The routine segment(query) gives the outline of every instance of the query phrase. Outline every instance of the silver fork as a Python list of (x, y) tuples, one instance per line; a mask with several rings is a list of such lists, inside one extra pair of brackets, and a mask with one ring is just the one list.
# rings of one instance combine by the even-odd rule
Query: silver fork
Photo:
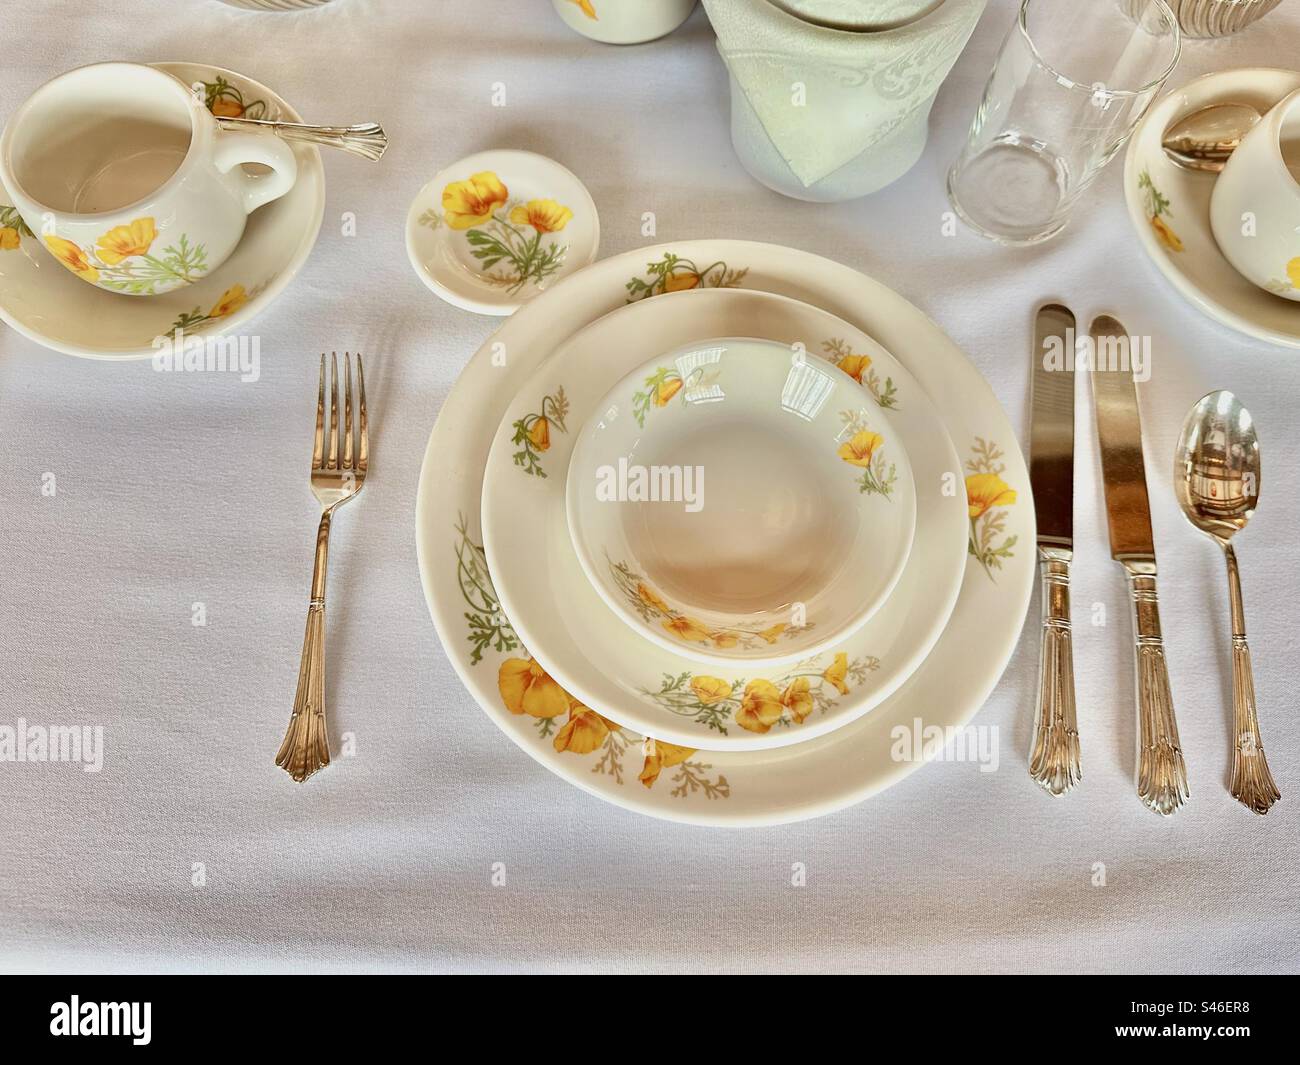
[(275, 763), (287, 771), (299, 783), (330, 763), (326, 726), (324, 669), (325, 597), (330, 526), (334, 509), (356, 496), (363, 486), (368, 466), (367, 412), (361, 356), (357, 355), (359, 427), (354, 437), (352, 381), (350, 357), (345, 351), (342, 450), (340, 455), (339, 380), (337, 356), (331, 352), (331, 384), (328, 431), (326, 425), (325, 355), (321, 356), (318, 401), (310, 480), (312, 490), (323, 509), (317, 535), (311, 593), (298, 680), (290, 722)]

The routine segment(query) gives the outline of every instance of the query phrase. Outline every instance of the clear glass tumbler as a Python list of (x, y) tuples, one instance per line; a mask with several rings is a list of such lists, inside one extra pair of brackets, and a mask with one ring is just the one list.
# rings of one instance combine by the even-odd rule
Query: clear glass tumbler
[(967, 143), (948, 175), (948, 195), (958, 215), (977, 232), (1002, 244), (1023, 245), (1044, 241), (1064, 229), (1074, 202), (1123, 145), (1173, 69), (1180, 51), (1180, 30), (1166, 0), (1023, 0), (1016, 22), (1004, 42), (973, 121)]

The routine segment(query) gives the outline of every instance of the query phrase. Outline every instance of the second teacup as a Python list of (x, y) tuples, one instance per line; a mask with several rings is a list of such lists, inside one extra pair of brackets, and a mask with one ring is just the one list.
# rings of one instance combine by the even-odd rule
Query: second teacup
[[(0, 136), (0, 176), (22, 218), (60, 262), (80, 278), (106, 290), (132, 295), (157, 295), (197, 281), (226, 260), (241, 239), (248, 213), (290, 191), (298, 174), (293, 149), (269, 132), (224, 132), (202, 102), (180, 81), (153, 67), (115, 61), (82, 67), (49, 80), (20, 106)], [(248, 173), (243, 163), (263, 164), (270, 172)]]
[(1217, 179), (1211, 198), (1210, 218), (1212, 231), (1221, 251), (1235, 269), (1254, 284), (1287, 299), (1300, 301), (1300, 89), (1279, 101), (1242, 139)]

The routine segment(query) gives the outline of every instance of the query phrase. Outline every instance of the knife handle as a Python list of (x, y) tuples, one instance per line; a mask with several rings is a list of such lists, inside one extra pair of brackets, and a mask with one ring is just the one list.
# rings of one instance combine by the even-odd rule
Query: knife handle
[(1061, 796), (1081, 780), (1080, 746), (1077, 725), (1073, 669), (1069, 590), (1069, 577), (1072, 552), (1069, 548), (1039, 546), (1042, 625), (1038, 688), (1029, 771), (1033, 780), (1052, 795)]
[(1130, 581), (1135, 631), (1138, 735), (1137, 792), (1142, 802), (1157, 813), (1170, 816), (1186, 801), (1189, 795), (1185, 763), (1181, 749), (1172, 699), (1159, 617), (1155, 561), (1130, 561), (1123, 562)]

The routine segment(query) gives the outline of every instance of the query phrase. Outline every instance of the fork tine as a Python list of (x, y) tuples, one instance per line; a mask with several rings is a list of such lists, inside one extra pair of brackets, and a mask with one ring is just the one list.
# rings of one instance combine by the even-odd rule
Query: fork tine
[(342, 469), (347, 470), (354, 470), (353, 406), (352, 389), (351, 362), (349, 354), (345, 351), (344, 366), (344, 441), (343, 446)]
[(357, 353), (357, 369), (359, 400), (359, 439), (357, 461), (357, 469), (364, 474), (368, 465), (368, 429), (366, 399), (364, 384), (364, 378), (361, 353)]
[(321, 354), (317, 410), (312, 459), (312, 470), (323, 469), (324, 443), (325, 391), (325, 377), (326, 359), (324, 353)]
[(329, 422), (330, 432), (329, 452), (326, 469), (333, 470), (338, 469), (339, 451), (339, 431), (338, 418), (339, 414), (338, 369), (336, 353), (331, 352), (331, 398)]

